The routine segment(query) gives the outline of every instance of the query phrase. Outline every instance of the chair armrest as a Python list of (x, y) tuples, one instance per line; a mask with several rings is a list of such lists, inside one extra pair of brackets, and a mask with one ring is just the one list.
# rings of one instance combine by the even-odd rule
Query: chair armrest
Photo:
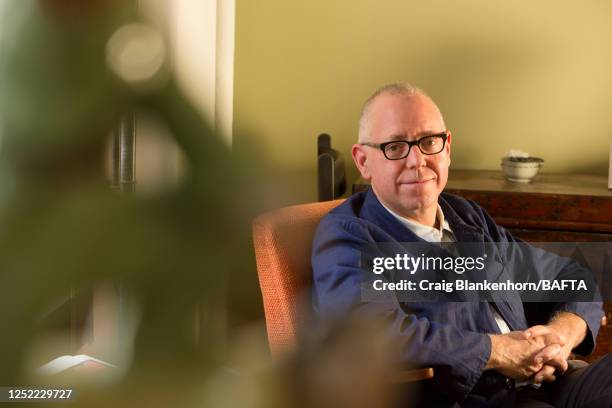
[(433, 378), (434, 374), (434, 368), (421, 368), (423, 369), (402, 370), (390, 377), (390, 382), (397, 383), (403, 383), (419, 381)]

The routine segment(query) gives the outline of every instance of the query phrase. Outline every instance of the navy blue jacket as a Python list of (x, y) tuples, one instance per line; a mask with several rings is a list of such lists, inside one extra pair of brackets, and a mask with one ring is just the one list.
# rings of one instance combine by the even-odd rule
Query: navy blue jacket
[[(361, 295), (362, 273), (360, 266), (362, 247), (370, 243), (385, 243), (422, 241), (396, 219), (384, 208), (371, 190), (352, 196), (322, 219), (314, 238), (312, 255), (313, 275), (313, 305), (316, 315), (325, 319), (342, 317), (350, 313), (360, 312), (385, 318), (390, 335), (401, 342), (401, 362), (411, 366), (431, 366), (435, 367), (434, 387), (453, 401), (462, 401), (472, 392), (495, 392), (498, 387), (508, 387), (509, 381), (500, 374), (489, 370), (482, 374), (491, 352), (491, 343), (487, 333), (500, 333), (489, 304), (485, 302), (426, 302), (414, 303), (398, 302), (393, 303), (363, 302)], [(519, 242), (503, 228), (497, 225), (485, 211), (475, 203), (450, 194), (442, 193), (438, 201), (458, 242)], [(546, 321), (534, 322), (527, 319), (529, 307), (549, 308), (546, 312), (547, 318), (556, 311), (569, 311), (581, 316), (588, 324), (588, 332), (584, 341), (574, 351), (586, 355), (592, 351), (603, 313), (601, 302), (582, 302), (549, 304), (522, 303), (518, 301), (495, 301), (497, 309), (512, 330), (524, 330), (534, 324), (545, 324)]]

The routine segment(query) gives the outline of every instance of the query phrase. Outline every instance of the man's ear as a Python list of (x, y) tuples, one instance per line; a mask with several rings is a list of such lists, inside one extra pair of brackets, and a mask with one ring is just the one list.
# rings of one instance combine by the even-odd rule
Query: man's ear
[(361, 175), (364, 180), (370, 180), (371, 176), (368, 166), (367, 157), (364, 146), (358, 144), (354, 144), (351, 151), (353, 160)]

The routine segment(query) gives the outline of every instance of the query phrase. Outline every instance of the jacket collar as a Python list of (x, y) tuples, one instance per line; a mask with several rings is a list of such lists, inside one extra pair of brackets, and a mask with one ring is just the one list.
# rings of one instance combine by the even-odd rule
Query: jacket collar
[(448, 193), (442, 193), (439, 198), (438, 201), (447, 220), (455, 236), (457, 242), (484, 242), (484, 234), (480, 229), (466, 223), (460, 215), (455, 210), (446, 199)]
[[(385, 209), (376, 196), (371, 188), (369, 188), (359, 215), (360, 217), (372, 222), (381, 228), (399, 242), (407, 242), (424, 241), (403, 225), (390, 213)], [(439, 198), (438, 202), (455, 236), (457, 242), (484, 242), (484, 236), (481, 230), (465, 223), (462, 218), (453, 208), (445, 198), (446, 193), (442, 193)]]
[(395, 217), (384, 208), (370, 187), (368, 190), (362, 207), (359, 216), (375, 224), (399, 242), (412, 242), (425, 241), (423, 240), (406, 227), (401, 224)]

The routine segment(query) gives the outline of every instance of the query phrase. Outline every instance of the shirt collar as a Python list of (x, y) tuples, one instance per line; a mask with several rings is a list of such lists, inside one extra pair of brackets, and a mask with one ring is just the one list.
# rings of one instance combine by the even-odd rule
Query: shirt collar
[(437, 205), (436, 216), (439, 227), (437, 228), (425, 225), (401, 216), (397, 214), (387, 207), (381, 202), (380, 204), (405, 227), (407, 228), (420, 238), (428, 242), (438, 242), (447, 241), (445, 233), (450, 234), (450, 237), (453, 237), (453, 233), (448, 222), (445, 218), (442, 209), (439, 204)]

